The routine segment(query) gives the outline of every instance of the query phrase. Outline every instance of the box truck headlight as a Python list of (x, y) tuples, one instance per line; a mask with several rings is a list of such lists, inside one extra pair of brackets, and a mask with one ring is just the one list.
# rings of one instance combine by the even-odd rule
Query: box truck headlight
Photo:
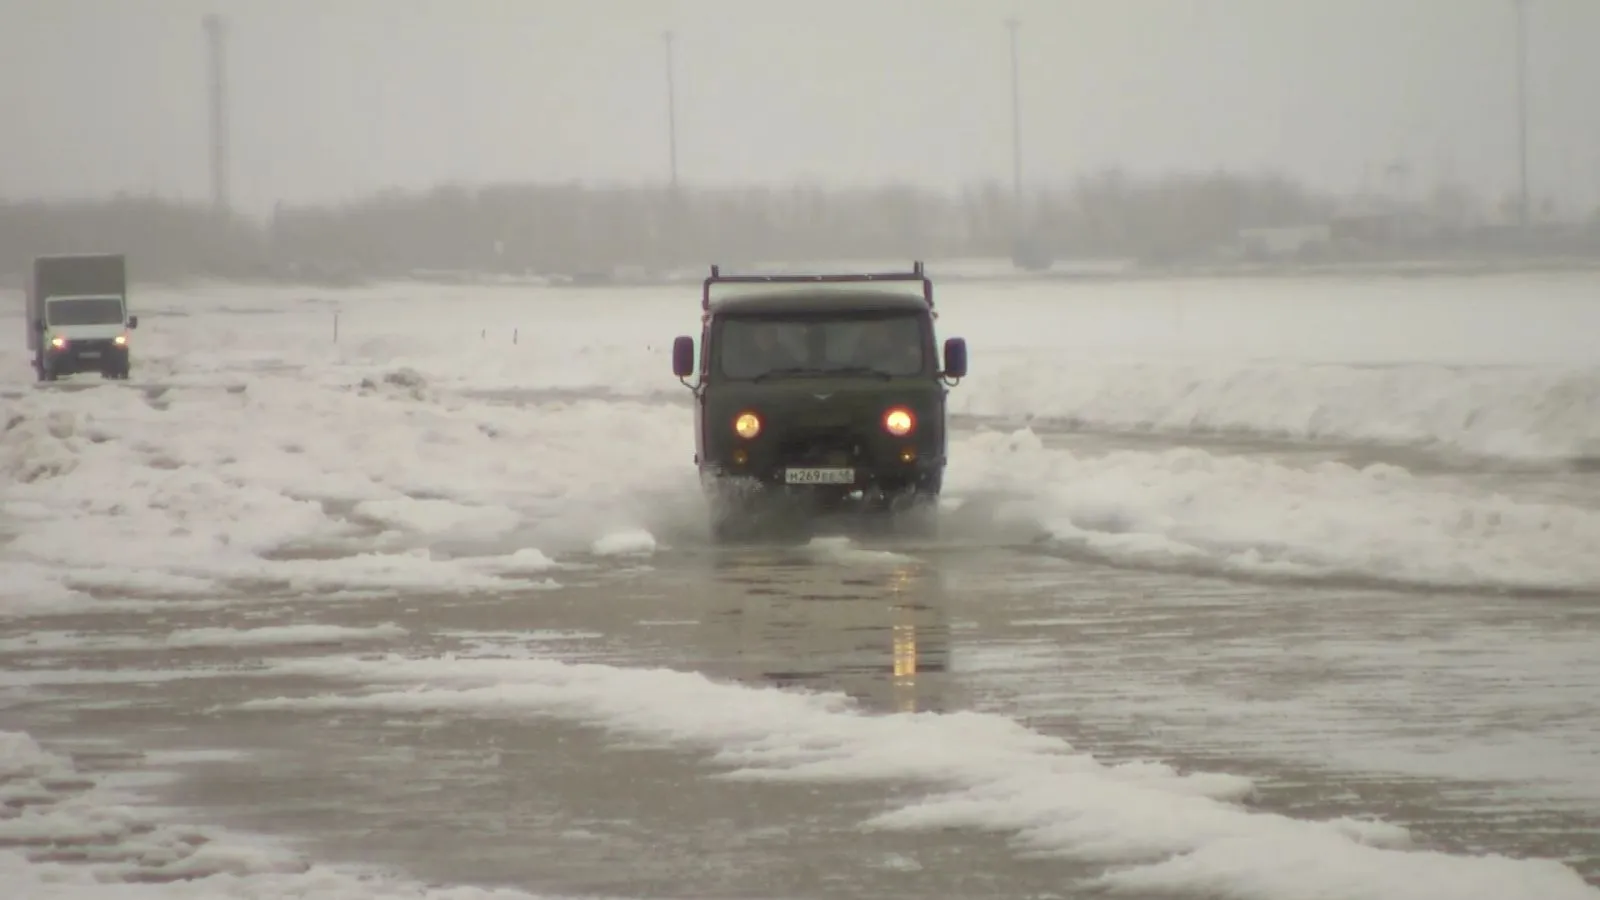
[(66, 338), (57, 336), (52, 338), (50, 342), (52, 347), (59, 349), (64, 349), (67, 344)]
[(126, 346), (128, 342), (128, 336), (125, 334), (121, 334), (114, 337), (113, 341), (116, 346)]

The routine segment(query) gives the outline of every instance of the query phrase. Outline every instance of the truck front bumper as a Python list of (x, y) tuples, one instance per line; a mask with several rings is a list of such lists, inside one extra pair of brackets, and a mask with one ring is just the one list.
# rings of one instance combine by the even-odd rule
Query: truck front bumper
[(108, 340), (67, 341), (58, 346), (53, 344), (46, 347), (43, 357), (43, 364), (51, 374), (59, 376), (91, 372), (106, 374), (119, 373), (128, 370), (130, 357), (128, 345)]

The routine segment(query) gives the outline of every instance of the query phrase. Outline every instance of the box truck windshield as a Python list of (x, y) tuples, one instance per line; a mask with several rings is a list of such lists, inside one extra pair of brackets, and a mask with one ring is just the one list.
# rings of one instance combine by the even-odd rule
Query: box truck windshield
[(46, 305), (46, 324), (53, 327), (72, 326), (107, 325), (122, 324), (124, 317), (124, 308), (122, 299), (118, 297), (76, 297), (72, 298), (50, 298)]

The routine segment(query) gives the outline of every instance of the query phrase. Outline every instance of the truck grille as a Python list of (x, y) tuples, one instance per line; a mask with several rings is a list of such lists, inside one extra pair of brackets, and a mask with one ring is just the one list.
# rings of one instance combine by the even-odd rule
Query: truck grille
[(786, 462), (818, 465), (851, 463), (861, 456), (861, 442), (851, 429), (845, 428), (811, 429), (790, 429), (783, 434), (777, 444), (779, 456)]
[(84, 340), (69, 341), (65, 351), (69, 354), (80, 357), (87, 355), (103, 358), (111, 352), (114, 346), (113, 341), (106, 339), (90, 339)]

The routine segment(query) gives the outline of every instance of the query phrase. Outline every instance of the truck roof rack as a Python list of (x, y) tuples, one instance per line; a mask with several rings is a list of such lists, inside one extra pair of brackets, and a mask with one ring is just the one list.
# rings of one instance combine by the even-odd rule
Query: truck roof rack
[(916, 260), (909, 271), (862, 273), (838, 273), (803, 275), (799, 274), (758, 274), (724, 275), (719, 264), (711, 264), (709, 277), (704, 280), (702, 288), (702, 310), (709, 310), (712, 285), (735, 283), (768, 284), (792, 283), (797, 284), (813, 284), (921, 281), (923, 288), (922, 293), (930, 310), (934, 306), (932, 281), (926, 276), (923, 261)]

